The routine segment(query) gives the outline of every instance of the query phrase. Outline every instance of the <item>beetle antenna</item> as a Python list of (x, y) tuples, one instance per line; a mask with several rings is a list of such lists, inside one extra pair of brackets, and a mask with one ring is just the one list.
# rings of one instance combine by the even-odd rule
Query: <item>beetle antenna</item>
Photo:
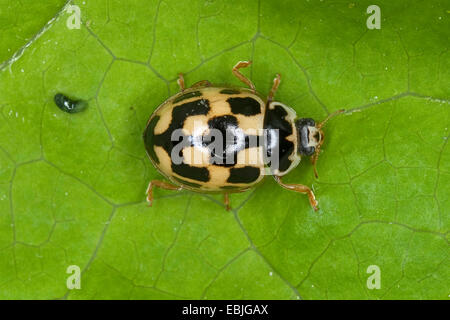
[(317, 172), (316, 165), (320, 151), (322, 145), (324, 141), (324, 134), (322, 130), (321, 129), (327, 122), (329, 120), (335, 116), (344, 112), (345, 112), (345, 109), (340, 109), (330, 114), (321, 122), (317, 125), (316, 126), (320, 133), (321, 137), (319, 144), (318, 144), (312, 157), (311, 156), (311, 160), (313, 167), (314, 173), (316, 178), (318, 178), (318, 174)]
[(326, 123), (329, 120), (335, 116), (344, 112), (345, 112), (345, 109), (340, 109), (330, 114), (321, 122), (316, 126), (317, 129), (321, 129)]

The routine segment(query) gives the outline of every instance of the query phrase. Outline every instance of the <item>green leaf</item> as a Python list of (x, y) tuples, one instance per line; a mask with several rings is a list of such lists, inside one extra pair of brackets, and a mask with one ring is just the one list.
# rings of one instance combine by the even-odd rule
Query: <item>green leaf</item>
[[(448, 145), (450, 113), (450, 54), (448, 49), (450, 30), (448, 1), (377, 1), (381, 11), (381, 29), (369, 30), (366, 25), (368, 1), (187, 1), (74, 1), (66, 4), (80, 6), (82, 22), (80, 29), (68, 29), (67, 20), (73, 15), (65, 10), (62, 1), (1, 1), (0, 6), (1, 38), (0, 111), (0, 298), (137, 299), (448, 299), (450, 285), (448, 240), (450, 201), (450, 149)], [(262, 94), (267, 94), (277, 71), (283, 78), (275, 99), (293, 107), (300, 116), (319, 120), (342, 107), (348, 111), (330, 121), (325, 129), (326, 139), (318, 164), (319, 179), (315, 179), (308, 159), (285, 178), (286, 182), (312, 185), (321, 209), (313, 212), (305, 196), (282, 189), (270, 178), (254, 190), (231, 196), (232, 211), (226, 212), (220, 196), (158, 190), (153, 208), (145, 204), (145, 189), (150, 179), (162, 179), (146, 156), (141, 135), (151, 112), (177, 89), (177, 72), (184, 72), (187, 85), (205, 79), (218, 83), (240, 84), (230, 71), (238, 60), (254, 60), (246, 73)], [(88, 101), (89, 109), (77, 114), (62, 113), (52, 100), (57, 92)], [(67, 289), (68, 266), (81, 267), (81, 289)], [(381, 288), (368, 289), (368, 266), (379, 267)]]
[(0, 35), (1, 39), (0, 48), (0, 66), (5, 61), (10, 58), (15, 54), (21, 52), (23, 47), (35, 37), (45, 30), (46, 23), (59, 11), (66, 1), (62, 0), (33, 1), (31, 0), (21, 1), (0, 0)]

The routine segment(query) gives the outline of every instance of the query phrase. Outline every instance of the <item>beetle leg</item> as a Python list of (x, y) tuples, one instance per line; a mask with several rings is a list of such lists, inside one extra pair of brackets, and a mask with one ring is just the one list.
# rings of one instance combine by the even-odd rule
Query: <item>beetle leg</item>
[(166, 182), (157, 180), (151, 180), (146, 191), (147, 197), (147, 201), (149, 206), (152, 206), (153, 200), (153, 188), (156, 187), (167, 190), (178, 190), (176, 191), (182, 190), (182, 186), (177, 186), (171, 183)]
[(239, 71), (240, 68), (244, 68), (249, 66), (252, 62), (253, 61), (239, 61), (232, 69), (233, 74), (241, 81), (251, 88), (254, 92), (256, 91), (253, 83)]
[(229, 211), (230, 209), (230, 202), (229, 193), (224, 193), (224, 203), (226, 207), (226, 210)]
[(316, 212), (318, 209), (318, 203), (316, 199), (315, 198), (314, 194), (310, 188), (304, 185), (298, 184), (286, 184), (281, 181), (281, 177), (274, 175), (274, 178), (277, 183), (284, 188), (290, 190), (305, 194), (307, 194), (311, 206)]
[(269, 93), (267, 100), (268, 103), (272, 101), (277, 90), (279, 86), (281, 79), (281, 78), (280, 74), (277, 74), (273, 81), (273, 85)]
[(185, 89), (185, 85), (184, 78), (182, 73), (179, 73), (178, 76), (177, 82), (180, 88), (180, 90), (182, 93)]
[(203, 80), (199, 81), (195, 83), (191, 86), (191, 88), (202, 87), (210, 87), (212, 85), (210, 81), (206, 80)]

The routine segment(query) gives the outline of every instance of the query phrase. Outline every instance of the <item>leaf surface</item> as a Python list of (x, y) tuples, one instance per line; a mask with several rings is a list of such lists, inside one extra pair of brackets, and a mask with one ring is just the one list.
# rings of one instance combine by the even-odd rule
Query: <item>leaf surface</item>
[[(381, 11), (381, 29), (366, 29), (368, 1), (348, 2), (314, 1), (169, 1), (70, 1), (81, 8), (81, 29), (69, 29), (63, 1), (0, 1), (1, 24), (0, 117), (0, 298), (142, 299), (447, 299), (450, 285), (448, 239), (450, 200), (450, 149), (448, 145), (450, 104), (449, 8), (447, 1), (377, 1)], [(314, 179), (312, 167), (307, 158), (284, 181), (312, 186), (321, 207), (317, 213), (310, 208), (307, 197), (281, 189), (270, 177), (256, 189), (231, 196), (232, 211), (226, 212), (220, 196), (158, 190), (153, 208), (145, 204), (145, 189), (150, 179), (162, 179), (146, 156), (141, 135), (149, 116), (161, 102), (177, 91), (177, 72), (183, 72), (188, 85), (204, 79), (217, 83), (240, 84), (230, 69), (239, 60), (253, 60), (253, 66), (243, 71), (263, 94), (268, 94), (275, 74), (280, 72), (283, 80), (275, 98), (294, 108), (300, 117), (319, 119), (343, 107), (348, 112), (332, 120), (325, 129), (326, 139), (318, 164), (319, 179)], [(87, 110), (78, 114), (65, 114), (54, 105), (53, 96), (59, 92), (90, 102)], [(69, 290), (66, 286), (68, 265), (81, 267), (81, 290)], [(369, 265), (380, 267), (381, 289), (368, 289)]]

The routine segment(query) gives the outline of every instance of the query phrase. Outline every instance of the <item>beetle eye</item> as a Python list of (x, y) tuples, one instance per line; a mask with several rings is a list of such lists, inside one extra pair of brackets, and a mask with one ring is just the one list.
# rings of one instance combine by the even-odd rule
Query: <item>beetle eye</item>
[(309, 156), (313, 155), (315, 151), (315, 147), (311, 147), (313, 146), (305, 148), (304, 147), (303, 153), (304, 151), (304, 155)]
[(314, 139), (318, 142), (320, 142), (321, 137), (320, 136), (319, 132), (316, 132), (314, 135)]

